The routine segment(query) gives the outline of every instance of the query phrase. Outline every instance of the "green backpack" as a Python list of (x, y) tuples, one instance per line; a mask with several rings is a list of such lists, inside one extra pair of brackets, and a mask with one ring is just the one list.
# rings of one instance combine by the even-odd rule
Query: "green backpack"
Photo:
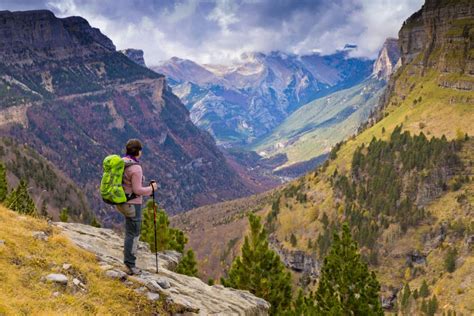
[(122, 184), (123, 176), (125, 168), (136, 163), (130, 164), (126, 164), (124, 160), (118, 155), (108, 155), (103, 161), (103, 175), (101, 181), (100, 190), (103, 201), (109, 204), (115, 205), (124, 203), (136, 197), (136, 194), (127, 195), (124, 190)]

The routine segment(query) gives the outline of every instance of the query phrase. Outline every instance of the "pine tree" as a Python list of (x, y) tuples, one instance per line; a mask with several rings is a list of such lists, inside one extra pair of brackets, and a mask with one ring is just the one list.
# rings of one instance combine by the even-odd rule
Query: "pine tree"
[(242, 248), (242, 255), (235, 258), (229, 271), (227, 279), (222, 278), (221, 283), (225, 286), (249, 291), (255, 295), (268, 301), (271, 305), (270, 313), (282, 312), (290, 307), (292, 293), (290, 273), (285, 268), (278, 255), (272, 250), (269, 247), (266, 230), (262, 227), (260, 218), (251, 212), (248, 216), (250, 227), (250, 234), (246, 236)]
[(153, 201), (149, 200), (144, 211), (141, 233), (141, 240), (148, 243), (152, 252), (168, 250), (175, 250), (183, 254), (183, 256), (178, 264), (176, 272), (192, 276), (197, 276), (198, 272), (197, 268), (197, 264), (193, 250), (189, 249), (184, 255), (184, 247), (189, 240), (181, 230), (169, 227), (169, 219), (166, 212), (155, 204), (157, 209), (156, 218), (156, 232), (157, 236), (156, 241), (156, 248), (155, 245), (154, 214)]
[(69, 218), (69, 211), (67, 207), (66, 207), (62, 209), (60, 213), (59, 218), (61, 222), (67, 222)]
[(318, 313), (324, 314), (365, 315), (383, 315), (379, 297), (380, 285), (375, 276), (374, 272), (370, 273), (366, 263), (362, 260), (358, 250), (357, 243), (352, 239), (348, 225), (346, 222), (342, 228), (342, 233), (340, 237), (335, 231), (332, 245), (329, 253), (324, 260), (319, 283), (318, 288), (314, 296)]
[(149, 200), (142, 216), (144, 217), (141, 232), (141, 240), (148, 243), (152, 252), (168, 250), (175, 250), (181, 253), (184, 253), (184, 247), (188, 240), (182, 231), (175, 229), (169, 227), (169, 218), (165, 211), (157, 206), (156, 222), (157, 240), (157, 246), (155, 249), (154, 228), (154, 217), (153, 202)]
[(290, 237), (290, 242), (293, 247), (295, 247), (297, 245), (297, 241), (296, 236), (292, 233)]
[(418, 299), (419, 295), (418, 291), (419, 290), (415, 289), (412, 294), (413, 297), (416, 301)]
[(8, 189), (6, 175), (6, 169), (4, 165), (0, 161), (0, 202), (4, 202), (6, 198), (8, 193)]
[(408, 308), (410, 296), (411, 296), (411, 291), (408, 283), (407, 283), (404, 288), (401, 300), (401, 306), (402, 310), (406, 310)]
[(27, 181), (21, 180), (17, 188), (10, 193), (5, 200), (5, 205), (9, 208), (22, 214), (33, 215), (37, 214), (36, 208), (34, 203), (28, 192)]
[(195, 255), (192, 249), (189, 249), (184, 256), (180, 260), (176, 269), (176, 272), (185, 275), (197, 277), (198, 272), (197, 267), (196, 269), (197, 263), (195, 257)]
[(431, 300), (428, 301), (427, 305), (427, 309), (426, 314), (429, 316), (433, 316), (435, 315), (438, 308), (438, 302), (436, 296), (434, 295)]
[(429, 290), (428, 286), (426, 282), (426, 280), (423, 280), (422, 284), (419, 291), (419, 296), (423, 298), (424, 298), (428, 297), (430, 293)]
[(456, 266), (456, 262), (457, 252), (456, 248), (449, 248), (447, 252), (445, 257), (444, 264), (447, 271), (451, 273), (455, 271)]

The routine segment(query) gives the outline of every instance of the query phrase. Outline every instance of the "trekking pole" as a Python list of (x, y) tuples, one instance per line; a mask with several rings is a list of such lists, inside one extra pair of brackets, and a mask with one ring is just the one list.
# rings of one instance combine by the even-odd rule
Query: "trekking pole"
[(156, 216), (157, 212), (155, 198), (155, 190), (153, 185), (152, 184), (156, 182), (152, 180), (150, 183), (150, 184), (152, 187), (153, 206), (154, 214), (154, 235), (155, 253), (156, 272), (157, 274), (158, 272), (158, 259), (157, 240), (157, 235), (156, 220)]

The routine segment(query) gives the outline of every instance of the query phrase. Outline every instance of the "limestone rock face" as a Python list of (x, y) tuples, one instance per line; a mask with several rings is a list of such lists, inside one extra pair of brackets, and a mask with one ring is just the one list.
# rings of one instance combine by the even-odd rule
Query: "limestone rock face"
[(128, 48), (130, 49), (121, 50), (119, 51), (137, 64), (141, 66), (146, 67), (145, 61), (144, 58), (144, 54), (143, 50)]
[[(149, 299), (156, 298), (156, 295), (149, 293), (157, 293), (166, 297), (166, 302), (182, 313), (205, 315), (267, 315), (270, 305), (264, 300), (256, 297), (247, 291), (236, 290), (229, 288), (225, 288), (219, 285), (209, 286), (197, 278), (183, 275), (170, 271), (176, 265), (181, 255), (174, 251), (159, 253), (159, 274), (155, 270), (155, 256), (149, 250), (145, 243), (139, 242), (137, 266), (144, 272), (136, 276), (129, 276), (128, 280), (139, 284), (151, 291), (144, 293)], [(78, 246), (96, 254), (105, 272), (120, 269), (123, 265), (123, 239), (111, 230), (74, 223), (61, 223), (56, 224)]]
[(387, 81), (392, 73), (397, 69), (398, 62), (400, 58), (400, 51), (398, 45), (398, 40), (394, 38), (387, 38), (384, 44), (373, 67), (373, 75), (380, 79)]
[[(70, 17), (62, 19), (56, 18), (52, 12), (45, 10), (18, 12), (0, 11), (0, 15), (2, 22), (0, 25), (0, 33), (3, 34), (0, 39), (0, 54), (3, 58), (3, 62), (9, 64), (31, 64), (37, 62), (40, 55), (43, 59), (52, 58), (59, 60), (70, 58), (74, 56), (86, 56), (92, 52), (96, 53), (115, 52), (115, 47), (111, 40), (104, 35), (96, 28), (92, 28), (86, 20), (80, 17)], [(29, 49), (24, 49), (25, 44), (28, 45)]]
[[(454, 2), (435, 0), (427, 0), (424, 6), (417, 12), (412, 15), (403, 25), (399, 33), (402, 65), (412, 62), (422, 68), (433, 67), (444, 73), (457, 73), (474, 74), (474, 59), (471, 53), (467, 53), (473, 48), (473, 40), (472, 31), (474, 27), (474, 1), (462, 1)], [(423, 58), (416, 58), (421, 53), (423, 53)], [(470, 87), (472, 90), (472, 83)]]

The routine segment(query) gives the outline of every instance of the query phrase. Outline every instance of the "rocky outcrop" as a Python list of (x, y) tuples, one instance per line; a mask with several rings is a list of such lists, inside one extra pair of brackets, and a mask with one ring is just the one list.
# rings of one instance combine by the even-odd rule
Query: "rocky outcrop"
[(245, 196), (254, 192), (230, 166), (210, 135), (198, 128), (191, 122), (188, 111), (172, 92), (163, 76), (137, 64), (121, 53), (116, 51), (112, 42), (80, 17), (58, 19), (50, 11), (11, 12), (2, 10), (0, 17), (0, 30), (3, 35), (0, 40), (0, 89), (8, 92), (0, 96), (0, 110), (4, 115), (0, 121), (0, 135), (7, 135), (30, 145), (65, 173), (83, 188), (93, 208), (101, 214), (103, 223), (110, 224), (117, 220), (97, 194), (100, 179), (102, 158), (111, 153), (122, 153), (124, 144), (128, 138), (139, 138), (145, 145), (145, 155), (142, 163), (147, 179), (156, 179), (161, 186), (157, 197), (164, 208), (172, 214), (206, 204)]
[(385, 41), (374, 64), (373, 69), (373, 74), (377, 79), (386, 81), (390, 78), (391, 74), (395, 72), (399, 64), (398, 62), (400, 58), (400, 51), (398, 45), (398, 40), (394, 38), (389, 38), (385, 40)]
[(474, 2), (466, 1), (427, 0), (424, 6), (417, 12), (412, 15), (403, 25), (399, 33), (399, 37), (402, 63), (404, 65), (410, 63), (423, 69), (429, 67), (433, 67), (443, 73), (474, 74), (474, 56), (472, 53), (474, 39), (472, 30), (474, 27)]
[(284, 264), (288, 268), (295, 272), (300, 276), (299, 281), (302, 286), (305, 287), (311, 282), (315, 282), (319, 276), (321, 267), (318, 261), (310, 255), (300, 250), (290, 250), (283, 248), (280, 242), (274, 236), (270, 236), (269, 240), (271, 248), (277, 253)]
[[(474, 82), (472, 78), (474, 74), (474, 1), (427, 0), (421, 9), (408, 18), (404, 23), (398, 34), (398, 40), (400, 51), (400, 67), (408, 68), (407, 73), (411, 76), (423, 76), (430, 70), (434, 70), (440, 74), (436, 76), (438, 87), (467, 91), (474, 91)], [(380, 99), (378, 108), (371, 116), (367, 124), (362, 127), (359, 132), (383, 118), (383, 110), (388, 106), (393, 95), (397, 95), (399, 100), (404, 100), (406, 96), (412, 89), (412, 84), (394, 79), (389, 80), (384, 94)], [(472, 99), (468, 97), (461, 98), (455, 97), (451, 103), (459, 102), (472, 103)], [(397, 105), (400, 101), (392, 100), (392, 104)]]
[[(27, 64), (38, 63), (40, 59), (49, 59), (62, 60), (79, 56), (86, 56), (92, 52), (97, 53), (111, 52), (115, 51), (115, 47), (111, 40), (105, 36), (97, 28), (92, 28), (86, 20), (80, 17), (70, 17), (62, 19), (56, 18), (52, 12), (44, 10), (19, 12), (0, 11), (0, 33), (3, 34), (0, 39), (0, 54), (5, 64)], [(26, 45), (29, 49), (24, 49)]]
[(137, 266), (144, 271), (138, 276), (128, 276), (121, 271), (123, 254), (123, 239), (111, 230), (73, 223), (55, 223), (78, 246), (96, 254), (104, 273), (110, 277), (142, 286), (136, 290), (146, 295), (150, 299), (155, 299), (160, 296), (164, 296), (167, 305), (177, 313), (208, 315), (267, 315), (270, 305), (265, 300), (258, 298), (246, 291), (235, 290), (218, 285), (209, 286), (197, 278), (178, 274), (172, 271), (173, 267), (177, 264), (180, 256), (177, 252), (171, 251), (159, 253), (159, 274), (155, 270), (155, 256), (149, 250), (147, 245), (140, 242), (137, 256), (138, 260)]
[(126, 56), (131, 60), (137, 64), (141, 66), (146, 67), (145, 61), (144, 58), (144, 54), (143, 50), (128, 48), (130, 49), (120, 50), (120, 52)]

